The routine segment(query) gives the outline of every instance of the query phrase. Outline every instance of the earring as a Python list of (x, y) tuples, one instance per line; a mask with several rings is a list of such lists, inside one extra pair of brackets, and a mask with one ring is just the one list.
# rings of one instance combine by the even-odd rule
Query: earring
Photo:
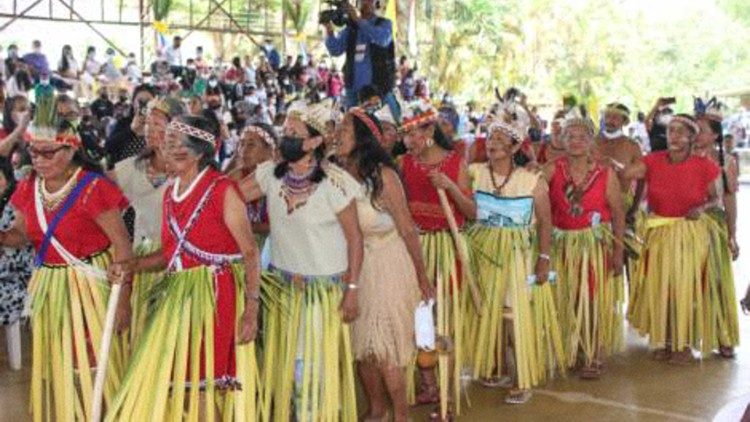
[(434, 140), (432, 138), (428, 138), (425, 144), (427, 146), (425, 147), (430, 147), (434, 146)]

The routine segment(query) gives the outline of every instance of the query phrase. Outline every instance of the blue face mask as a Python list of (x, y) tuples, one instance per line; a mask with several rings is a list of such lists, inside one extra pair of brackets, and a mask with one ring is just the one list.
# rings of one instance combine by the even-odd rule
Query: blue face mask
[(165, 183), (167, 182), (168, 178), (166, 174), (157, 174), (151, 181), (152, 184), (154, 188), (157, 188), (161, 186)]

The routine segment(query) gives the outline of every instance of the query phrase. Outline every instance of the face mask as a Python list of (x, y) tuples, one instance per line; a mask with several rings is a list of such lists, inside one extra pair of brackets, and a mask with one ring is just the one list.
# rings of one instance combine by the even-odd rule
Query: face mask
[(13, 112), (12, 115), (12, 119), (16, 125), (20, 124), (22, 117), (24, 113), (20, 112)]
[(154, 188), (157, 188), (166, 183), (168, 179), (166, 174), (157, 174), (152, 178), (151, 182)]
[(657, 119), (657, 123), (662, 126), (667, 126), (671, 120), (673, 115), (669, 114), (661, 114)]
[(13, 49), (9, 50), (8, 51), (8, 56), (11, 57), (16, 57), (17, 55), (17, 50)]
[(195, 65), (188, 65), (187, 68), (189, 70), (194, 70), (196, 69)]
[(36, 53), (40, 53), (41, 52), (41, 48), (40, 47), (36, 47), (32, 50)]
[(611, 140), (611, 139), (615, 139), (619, 138), (623, 136), (623, 132), (621, 128), (613, 132), (610, 132), (605, 129), (603, 132), (604, 137)]
[(218, 84), (218, 83), (215, 79), (211, 79), (210, 81), (209, 79), (209, 85), (211, 88), (215, 88)]
[(40, 84), (43, 86), (48, 86), (49, 84), (49, 79), (40, 79)]

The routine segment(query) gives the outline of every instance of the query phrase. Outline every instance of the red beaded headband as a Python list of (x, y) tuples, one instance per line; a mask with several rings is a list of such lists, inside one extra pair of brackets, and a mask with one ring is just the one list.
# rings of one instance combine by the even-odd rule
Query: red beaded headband
[(76, 148), (81, 146), (82, 142), (80, 138), (77, 134), (70, 132), (64, 132), (56, 135), (52, 129), (43, 128), (32, 132), (33, 133), (31, 141), (32, 143), (36, 141), (45, 141)]
[(419, 114), (418, 114), (413, 117), (404, 119), (402, 125), (400, 129), (401, 132), (407, 132), (411, 130), (424, 124), (433, 122), (437, 120), (437, 115), (434, 109), (431, 109)]
[(174, 120), (169, 123), (168, 129), (190, 136), (197, 138), (210, 144), (213, 146), (216, 146), (216, 140), (214, 136), (210, 133), (201, 129), (194, 127), (182, 122)]
[(383, 144), (383, 135), (381, 131), (377, 126), (373, 119), (365, 113), (362, 109), (358, 108), (353, 108), (349, 110), (351, 114), (358, 117), (370, 130), (375, 137), (379, 143)]

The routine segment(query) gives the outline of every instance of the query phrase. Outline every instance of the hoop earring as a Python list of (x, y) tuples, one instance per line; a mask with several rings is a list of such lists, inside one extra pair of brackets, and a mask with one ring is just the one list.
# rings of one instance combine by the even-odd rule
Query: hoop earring
[(426, 147), (430, 147), (434, 146), (435, 143), (433, 139), (432, 138), (428, 138), (425, 144)]

